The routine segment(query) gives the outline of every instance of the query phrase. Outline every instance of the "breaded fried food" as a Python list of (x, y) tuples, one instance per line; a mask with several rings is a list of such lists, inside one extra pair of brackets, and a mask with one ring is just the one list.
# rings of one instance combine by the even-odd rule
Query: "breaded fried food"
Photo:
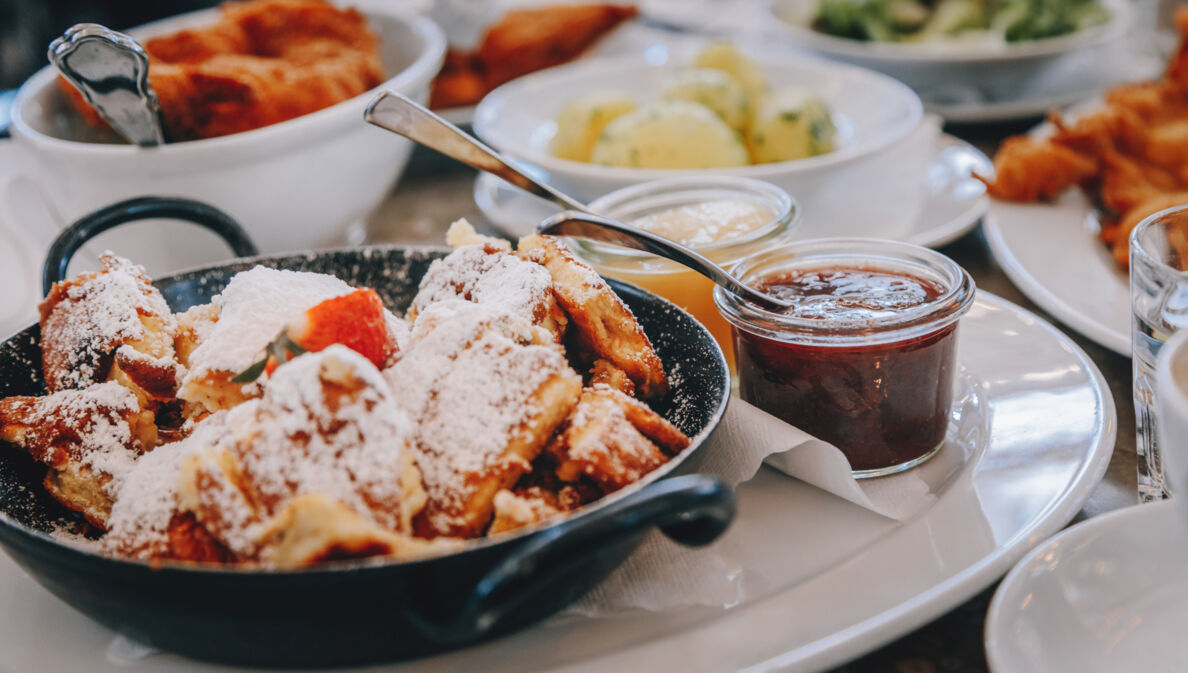
[(602, 37), (623, 22), (637, 15), (635, 6), (607, 4), (584, 5), (559, 5), (518, 9), (507, 12), (498, 22), (489, 28), (477, 50), (471, 54), (452, 50), (447, 54), (445, 65), (433, 84), (430, 102), (431, 107), (440, 108), (474, 104), (496, 87), (517, 77), (575, 59)]
[(602, 384), (583, 390), (578, 404), (563, 430), (549, 446), (549, 452), (558, 459), (557, 476), (564, 481), (574, 482), (584, 476), (592, 479), (608, 493), (637, 481), (689, 445), (689, 439), (681, 431), (639, 401)]
[(418, 315), (407, 351), (385, 374), (401, 406), (414, 422), (417, 456), (429, 502), (415, 523), (417, 536), (477, 537), (483, 533), (492, 519), (494, 494), (515, 484), (575, 406), (581, 389), (581, 378), (569, 367), (559, 347), (533, 345), (524, 328), (515, 329), (499, 304), (481, 304), (455, 300), (432, 305)]
[(71, 509), (81, 512), (91, 524), (104, 528), (122, 482), (139, 455), (156, 444), (156, 429), (151, 412), (143, 411), (135, 394), (115, 382), (105, 382), (80, 390), (63, 390), (44, 397), (11, 397), (0, 400), (0, 440), (13, 443), (50, 468), (44, 483), (50, 494)]
[(1004, 141), (995, 158), (995, 176), (993, 181), (987, 181), (987, 191), (993, 197), (1005, 200), (1027, 202), (1053, 199), (1070, 188), (1093, 176), (1098, 170), (1097, 162), (1092, 158), (1047, 140), (1037, 140), (1023, 136), (1009, 138)]
[(138, 395), (143, 401), (171, 399), (176, 391), (180, 370), (173, 348), (177, 325), (160, 292), (152, 286), (142, 267), (109, 253), (101, 256), (102, 270), (57, 283), (40, 306), (42, 365), (47, 388), (51, 392), (84, 388), (108, 380), (117, 380)]
[(1067, 120), (1057, 113), (1050, 115), (1051, 134), (1046, 137), (1021, 137), (1006, 139), (995, 158), (995, 179), (985, 179), (990, 196), (1006, 200), (1028, 202), (1052, 200), (1071, 187), (1080, 186), (1095, 205), (1103, 208), (1101, 237), (1122, 269), (1129, 266), (1129, 231), (1157, 205), (1163, 207), (1186, 204), (1188, 191), (1188, 7), (1180, 6), (1176, 12), (1176, 23), (1182, 39), (1164, 77), (1158, 81), (1122, 85), (1106, 92), (1104, 105)]
[(558, 303), (570, 320), (572, 329), (580, 330), (582, 340), (599, 355), (627, 374), (642, 397), (649, 398), (661, 396), (667, 392), (668, 382), (661, 361), (655, 352), (650, 341), (627, 306), (593, 268), (579, 259), (558, 239), (546, 236), (532, 235), (520, 239), (517, 252), (522, 258), (543, 265), (549, 272), (553, 281), (553, 289)]
[[(360, 12), (352, 8), (339, 8), (321, 0), (249, 0), (221, 4), (219, 20), (212, 25), (151, 39), (144, 46), (150, 57), (149, 79), (159, 98), (167, 139), (173, 142), (221, 136), (266, 126), (316, 111), (367, 91), (384, 81), (384, 69), (379, 50), (379, 39)], [(70, 85), (61, 83), (87, 121), (100, 125), (100, 118)]]

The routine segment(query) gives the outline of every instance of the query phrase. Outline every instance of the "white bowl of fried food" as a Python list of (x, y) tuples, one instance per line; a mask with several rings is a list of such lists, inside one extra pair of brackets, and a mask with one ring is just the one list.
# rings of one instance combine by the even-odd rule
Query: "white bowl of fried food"
[(848, 165), (888, 151), (918, 127), (922, 113), (919, 98), (904, 85), (882, 75), (857, 68), (810, 60), (755, 60), (725, 42), (703, 46), (697, 53), (667, 55), (660, 63), (636, 59), (594, 60), (547, 70), (504, 85), (485, 98), (476, 110), (474, 129), (483, 140), (539, 173), (552, 185), (580, 199), (591, 200), (614, 190), (655, 179), (709, 172), (762, 179), (786, 189), (804, 203), (811, 218), (813, 193), (844, 176)]
[[(276, 251), (320, 247), (342, 241), (348, 225), (361, 222), (392, 188), (408, 160), (412, 144), (364, 124), (361, 114), (372, 91), (381, 86), (423, 101), (444, 56), (445, 42), (440, 30), (426, 18), (404, 14), (390, 3), (372, 3), (362, 10), (310, 0), (253, 0), (171, 18), (128, 31), (150, 54), (150, 79), (161, 101), (167, 144), (149, 149), (126, 144), (108, 130), (51, 68), (42, 69), (23, 85), (14, 103), (12, 134), (28, 159), (15, 169), (36, 184), (63, 226), (90, 211), (130, 197), (159, 194), (189, 197), (213, 204), (242, 222), (263, 251)], [(111, 235), (102, 244), (143, 261), (154, 274), (226, 256), (214, 239), (141, 230)]]

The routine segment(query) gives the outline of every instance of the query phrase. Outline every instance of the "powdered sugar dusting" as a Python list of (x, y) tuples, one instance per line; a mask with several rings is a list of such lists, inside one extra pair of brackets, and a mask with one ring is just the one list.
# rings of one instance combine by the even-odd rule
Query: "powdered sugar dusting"
[(218, 320), (190, 356), (190, 370), (183, 379), (183, 385), (192, 380), (199, 380), (213, 372), (240, 372), (259, 359), (267, 346), (283, 327), (307, 309), (325, 300), (350, 293), (355, 289), (330, 275), (274, 269), (259, 266), (235, 275), (224, 290), (212, 302), (218, 309)]
[(513, 313), (525, 313), (530, 316), (543, 317), (552, 294), (552, 281), (549, 272), (539, 265), (524, 261), (506, 251), (487, 248), (482, 245), (468, 245), (459, 248), (445, 258), (433, 262), (421, 282), (418, 293), (412, 304), (413, 311), (419, 312), (431, 304), (458, 298), (478, 303), (496, 304)]
[(120, 344), (145, 337), (145, 329), (140, 319), (141, 314), (160, 317), (169, 335), (176, 333), (176, 324), (161, 294), (149, 284), (144, 268), (106, 252), (101, 258), (104, 269), (100, 272), (57, 285), (43, 306), (43, 349), (48, 377), (47, 384), (51, 390), (82, 388), (101, 380), (105, 374), (100, 368), (102, 361)]
[(478, 475), (489, 473), (502, 462), (513, 433), (536, 411), (531, 397), (548, 379), (569, 370), (560, 351), (551, 347), (524, 345), (524, 330), (506, 330), (509, 320), (492, 305), (481, 305), (453, 300), (432, 305), (416, 319), (412, 343), (400, 361), (385, 372), (400, 406), (408, 412), (416, 426), (417, 458), (431, 506), (428, 515), (437, 530), (445, 530), (461, 522), (460, 516)]
[(171, 517), (177, 510), (177, 485), (180, 466), (185, 458), (199, 450), (218, 445), (227, 432), (226, 418), (229, 413), (220, 411), (207, 417), (194, 425), (191, 434), (183, 440), (161, 446), (137, 460), (134, 467), (127, 475), (117, 493), (117, 497), (108, 521), (108, 532), (100, 542), (105, 550), (147, 559), (163, 554), (168, 541), (168, 528)]
[(225, 446), (239, 473), (231, 480), (215, 454), (203, 453), (199, 469), (211, 477), (211, 484), (198, 483), (199, 494), (210, 507), (199, 512), (199, 519), (232, 550), (247, 556), (258, 554), (262, 528), (268, 518), (278, 513), (294, 495), (323, 494), (338, 501), (390, 531), (405, 530), (412, 513), (407, 510), (404, 472), (414, 464), (409, 442), (413, 430), (405, 414), (396, 407), (386, 381), (368, 360), (344, 346), (333, 345), (320, 352), (303, 355), (279, 367), (266, 384), (263, 397), (234, 408), (227, 421), (233, 439)]
[(40, 454), (40, 459), (53, 466), (75, 461), (111, 478), (104, 485), (105, 492), (114, 497), (124, 477), (131, 469), (139, 449), (133, 439), (130, 417), (140, 411), (136, 396), (118, 383), (109, 382), (91, 386), (83, 390), (65, 390), (36, 400), (27, 421), (31, 428), (26, 439), (31, 453)]

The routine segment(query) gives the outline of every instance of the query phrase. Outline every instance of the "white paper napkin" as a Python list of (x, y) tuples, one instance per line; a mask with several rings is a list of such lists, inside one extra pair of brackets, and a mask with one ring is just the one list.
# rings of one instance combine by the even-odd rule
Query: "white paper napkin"
[[(733, 486), (751, 479), (764, 463), (784, 473), (858, 505), (878, 515), (902, 522), (928, 507), (937, 499), (929, 485), (913, 470), (891, 476), (860, 481), (853, 478), (848, 460), (837, 448), (806, 433), (734, 396), (716, 434), (704, 450), (707, 455), (700, 471), (720, 476)], [(730, 607), (742, 598), (742, 568), (711, 546), (700, 549), (684, 548), (657, 532), (653, 532), (629, 559), (596, 588), (563, 613), (599, 617), (633, 609), (657, 611), (695, 605)]]

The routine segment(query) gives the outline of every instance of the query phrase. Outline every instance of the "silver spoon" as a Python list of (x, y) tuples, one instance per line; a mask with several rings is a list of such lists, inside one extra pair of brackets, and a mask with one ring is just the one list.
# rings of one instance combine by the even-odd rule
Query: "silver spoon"
[(131, 37), (97, 24), (85, 23), (73, 26), (49, 45), (47, 55), (50, 61), (64, 77), (82, 93), (88, 104), (95, 108), (114, 130), (129, 141), (143, 147), (151, 147), (164, 143), (159, 101), (148, 80), (149, 58), (143, 48)]
[(538, 233), (588, 239), (643, 251), (669, 259), (690, 268), (733, 293), (763, 307), (779, 311), (793, 307), (790, 303), (754, 289), (739, 281), (717, 264), (689, 248), (641, 229), (594, 214), (582, 203), (547, 185), (538, 182), (509, 163), (495, 151), (417, 103), (395, 92), (384, 91), (371, 101), (365, 111), (364, 118), (369, 122), (427, 146), (479, 170), (490, 173), (528, 192), (556, 202), (568, 209), (546, 219), (537, 226)]

